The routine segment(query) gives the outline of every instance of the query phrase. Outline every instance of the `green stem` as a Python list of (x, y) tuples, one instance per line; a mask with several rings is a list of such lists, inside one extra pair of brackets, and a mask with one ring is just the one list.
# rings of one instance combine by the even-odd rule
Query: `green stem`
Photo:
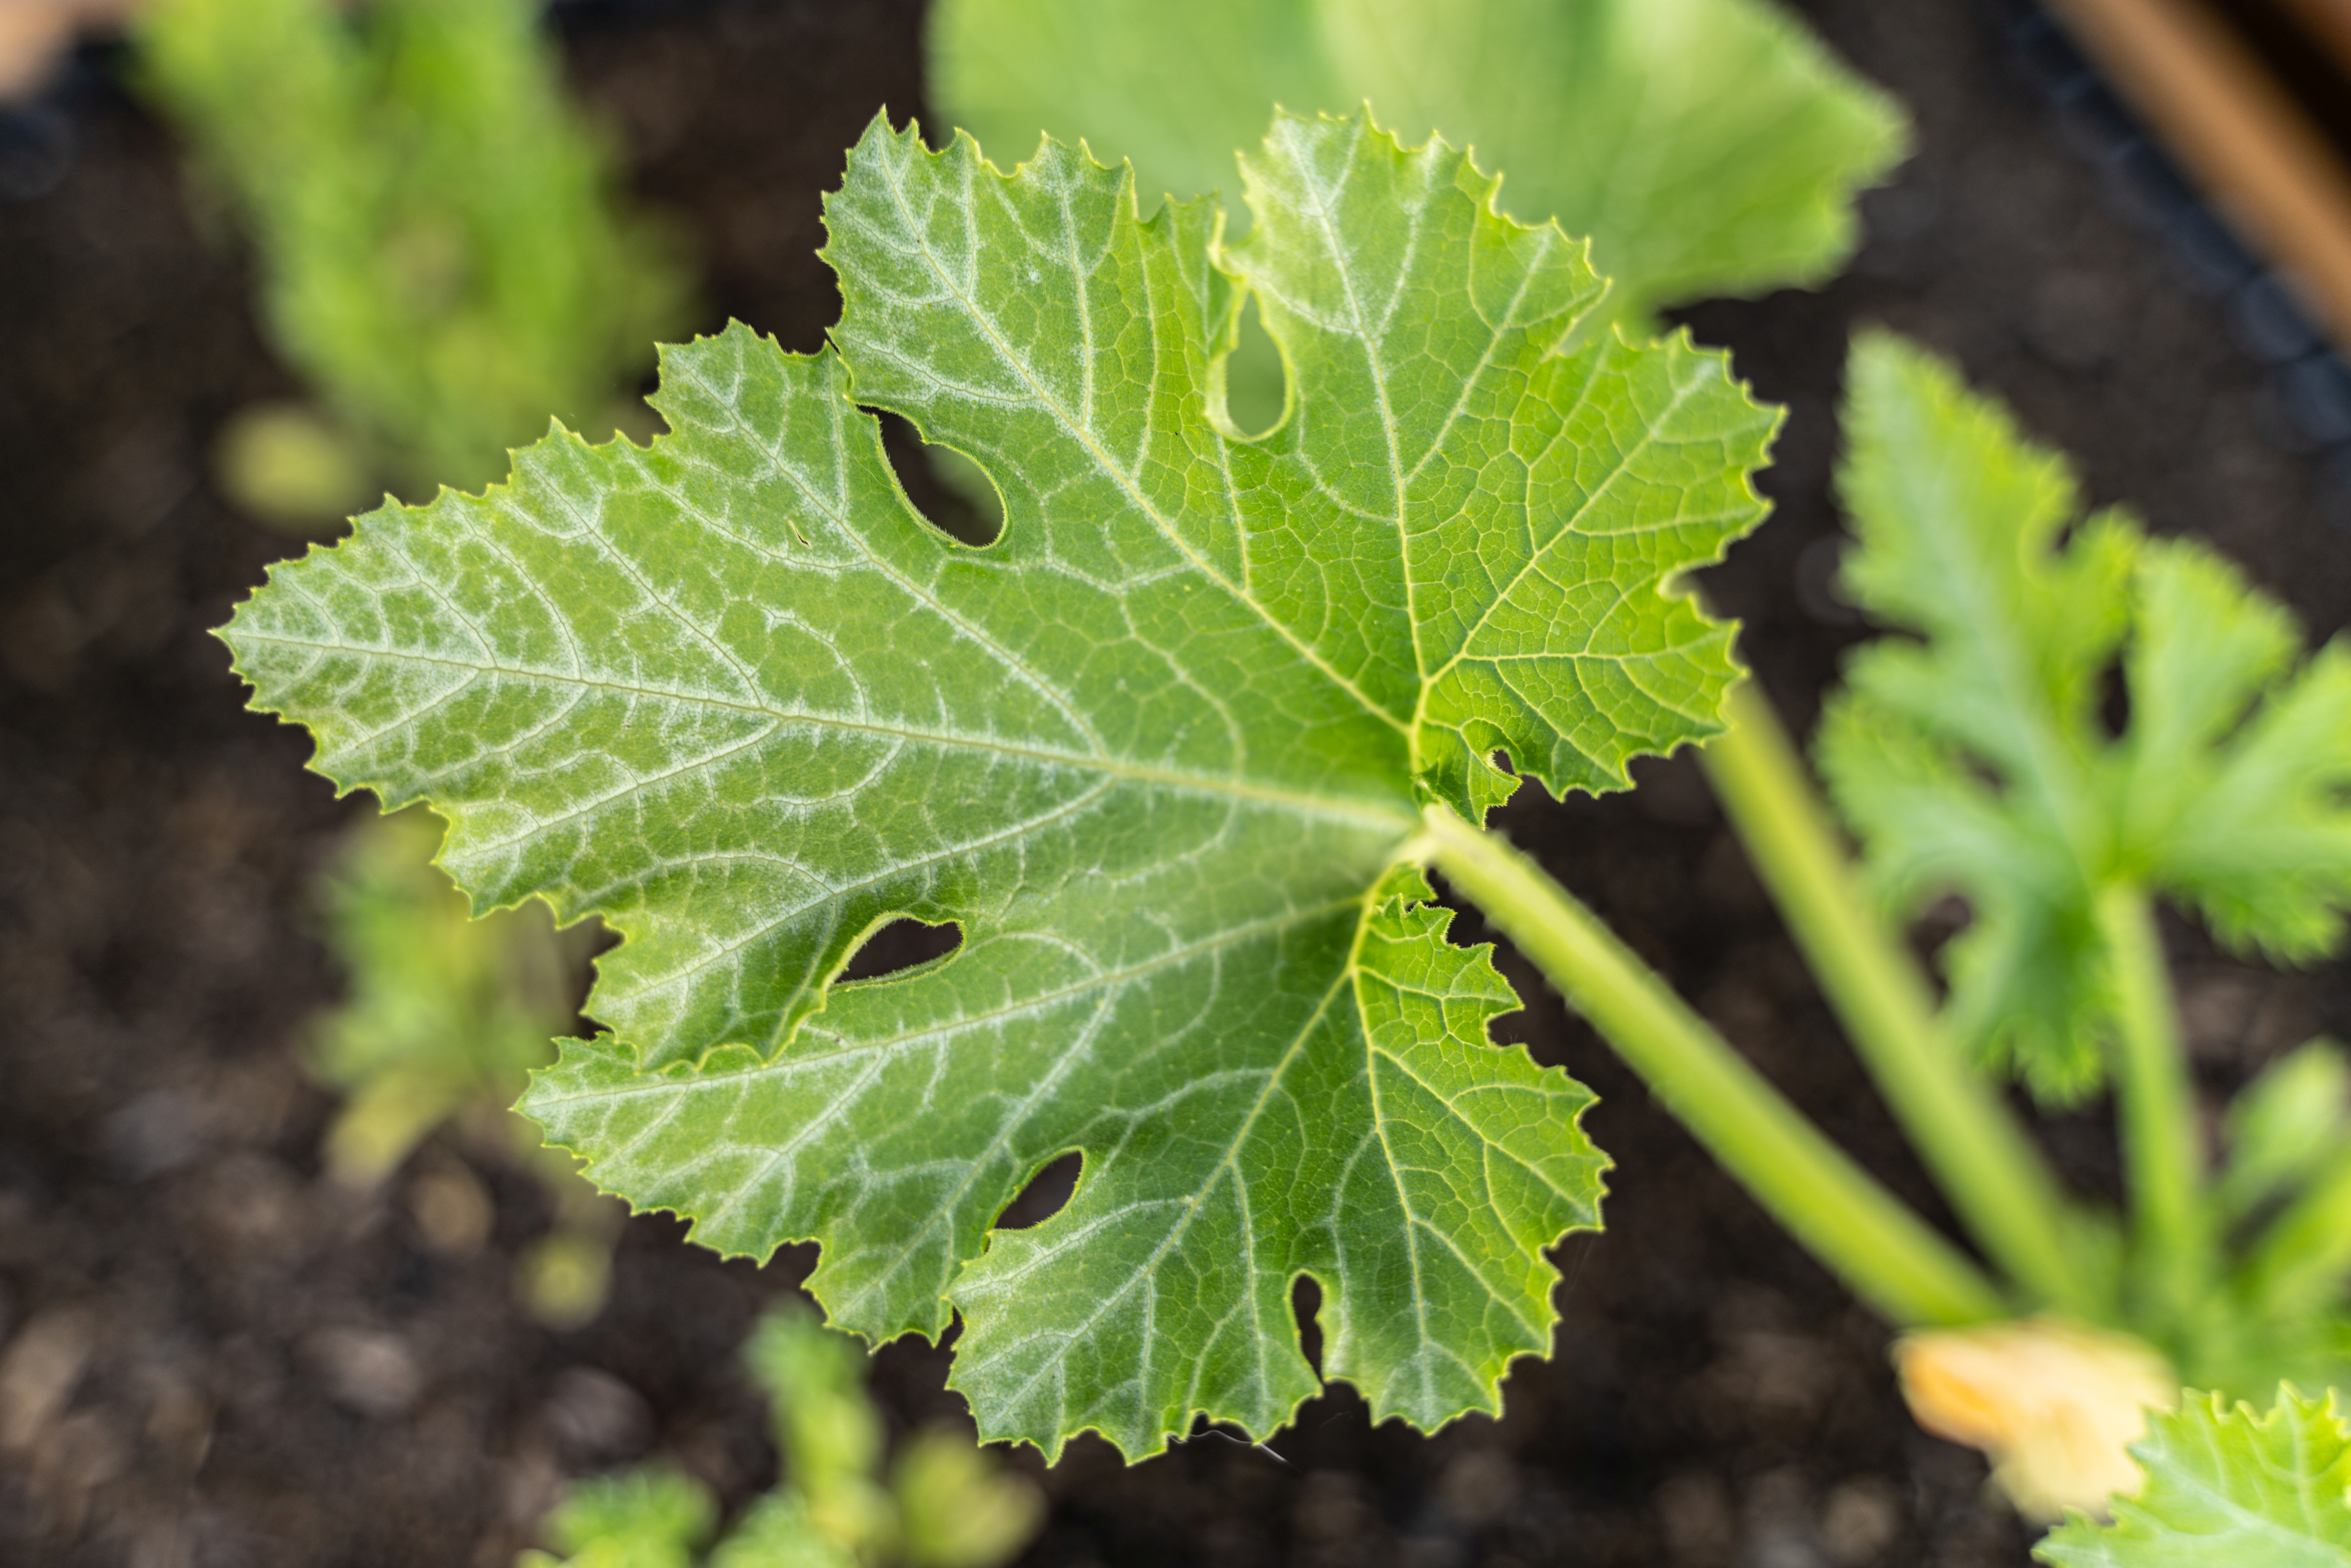
[(2070, 1242), (2072, 1207), (2043, 1157), (1994, 1092), (1965, 1065), (1938, 1020), (1930, 988), (1908, 951), (1872, 915), (1836, 833), (1768, 701), (1751, 680), (1734, 689), (1727, 705), (1730, 730), (1704, 747), (1701, 759), (1735, 829), (1879, 1090), (1970, 1234), (2012, 1279), (2043, 1300), (2085, 1316), (2099, 1316), (2100, 1293)]
[(1585, 908), (1499, 835), (1480, 831), (1440, 805), (1426, 811), (1434, 864), (1556, 985), (1709, 1152), (1792, 1234), (1865, 1301), (1904, 1327), (1962, 1322), (2005, 1315), (2001, 1294), (1967, 1258), (1833, 1145)]
[(2279, 1315), (2297, 1315), (2324, 1306), (2339, 1293), (2345, 1274), (2351, 1273), (2351, 1151), (2345, 1151), (2329, 1162), (2309, 1186), (2269, 1225), (2252, 1249), (2242, 1271), (2243, 1292), (2249, 1301)]
[(2168, 974), (2148, 899), (2137, 885), (2119, 882), (2100, 892), (2095, 912), (2110, 966), (2119, 1036), (2116, 1078), (2124, 1159), (2145, 1282), (2167, 1309), (2184, 1309), (2202, 1258), (2199, 1192), (2202, 1176), (2200, 1141), (2188, 1066), (2169, 989)]

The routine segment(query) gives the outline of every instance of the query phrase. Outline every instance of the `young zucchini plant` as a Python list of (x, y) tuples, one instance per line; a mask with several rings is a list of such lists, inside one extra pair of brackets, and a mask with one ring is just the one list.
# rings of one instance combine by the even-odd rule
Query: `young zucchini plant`
[[(2181, 1385), (2264, 1397), (2283, 1380), (2341, 1384), (2351, 1346), (2344, 1286), (2351, 1277), (2351, 1075), (2333, 1044), (2315, 1041), (2269, 1068), (2227, 1112), (2230, 1164), (2211, 1173), (2152, 909), (2159, 896), (2203, 917), (2228, 947), (2304, 962), (2339, 949), (2351, 887), (2351, 646), (2338, 642), (2304, 662), (2292, 619), (2203, 545), (2149, 538), (2119, 510), (2084, 518), (2072, 474), (1938, 361), (1888, 336), (1859, 342), (1849, 373), (1843, 490), (1859, 536), (1844, 582), (1859, 606), (1900, 632), (1859, 650), (1825, 709), (1819, 755), (1834, 795), (1866, 850), (1867, 897), (1767, 707), (1749, 690), (1733, 695), (1731, 731), (1703, 754), (1725, 806), (1886, 1099), (1983, 1252), (2007, 1273), (2011, 1308), (2059, 1316), (1910, 1335), (1897, 1357), (1922, 1422), (1992, 1452), (2010, 1495), (2043, 1517), (2139, 1483), (2119, 1448), (2140, 1427), (2139, 1409), (2179, 1404)], [(2004, 1071), (2046, 1102), (2073, 1104), (2112, 1078), (2130, 1201), (2124, 1224), (2064, 1195), (1987, 1082)], [(2288, 1394), (2269, 1427), (2193, 1394), (2155, 1448), (2238, 1448), (2267, 1431), (2336, 1432), (2335, 1414)], [(1944, 953), (1949, 997), (1943, 1006), (1873, 905), (1902, 917), (1950, 893), (1964, 898), (1972, 919)], [(2050, 1562), (2096, 1563), (2085, 1525), (2050, 1539)], [(2144, 1510), (2114, 1541), (2153, 1540)], [(2118, 1563), (2177, 1560), (2116, 1546)], [(2301, 1474), (2325, 1486), (2329, 1459)]]
[(862, 1386), (864, 1363), (856, 1342), (819, 1323), (805, 1306), (788, 1302), (761, 1321), (745, 1358), (771, 1406), (772, 1428), (784, 1469), (781, 1482), (752, 1504), (705, 1556), (700, 1550), (714, 1533), (716, 1504), (699, 1482), (656, 1465), (588, 1482), (559, 1505), (543, 1528), (564, 1556), (526, 1552), (517, 1568), (692, 1568), (698, 1557), (710, 1568), (992, 1568), (1016, 1557), (1040, 1523), (1043, 1501), (1028, 1480), (1001, 1469), (966, 1436), (939, 1425), (912, 1434), (884, 1473), (885, 1425)]
[(275, 350), (308, 385), (319, 407), (267, 405), (246, 411), (223, 435), (222, 477), (243, 506), (291, 527), (335, 520), (390, 483), (406, 494), (429, 494), (439, 483), (477, 484), (504, 474), (507, 447), (539, 432), (549, 413), (609, 430), (649, 361), (648, 344), (681, 325), (689, 288), (664, 233), (615, 200), (616, 173), (602, 140), (569, 100), (531, 0), (379, 0), (359, 8), (327, 0), (152, 0), (137, 17), (138, 65), (149, 94), (193, 146), (202, 174), (254, 237), (263, 324)]
[[(1553, 793), (1622, 787), (1629, 759), (1719, 733), (1732, 635), (1676, 586), (1761, 517), (1751, 485), (1777, 420), (1689, 341), (1588, 329), (1607, 307), (1581, 246), (1496, 212), (1493, 183), (1438, 140), (1408, 151), (1364, 120), (1283, 117), (1241, 167), (1254, 225), (1228, 244), (1207, 201), (1137, 212), (1134, 180), (1054, 142), (1006, 175), (966, 136), (940, 153), (877, 120), (826, 208), (844, 312), (826, 351), (793, 357), (743, 328), (664, 354), (661, 439), (591, 446), (561, 429), (517, 456), (513, 484), (370, 515), (349, 542), (279, 569), (224, 632), (260, 706), (310, 727), (329, 778), (447, 818), (443, 858), (483, 910), (543, 898), (565, 922), (597, 913), (622, 933), (590, 1004), (611, 1033), (567, 1044), (522, 1105), (609, 1190), (687, 1216), (705, 1244), (763, 1259), (789, 1239), (821, 1243), (810, 1287), (839, 1324), (875, 1342), (962, 1323), (955, 1375), (986, 1437), (1060, 1448), (1090, 1428), (1139, 1458), (1207, 1418), (1268, 1434), (1318, 1386), (1290, 1315), (1299, 1278), (1322, 1287), (1322, 1374), (1423, 1428), (1497, 1403), (1509, 1362), (1550, 1347), (1552, 1241), (1597, 1221), (1604, 1159), (1577, 1126), (1589, 1092), (1486, 1033), (1518, 1001), (1482, 950), (1454, 946), (1422, 869), (1432, 864), (1538, 963), (1745, 1185), (1865, 1298), (1905, 1327), (1986, 1323), (2041, 1306), (2110, 1319), (2105, 1276), (2073, 1257), (2104, 1230), (2055, 1201), (2024, 1136), (1941, 1037), (1928, 990), (1844, 882), (1826, 828), (1750, 699), (1716, 768), (1813, 835), (1790, 908), (1865, 1053), (2010, 1287), (1910, 1212), (1812, 1126), (1579, 904), (1481, 822), (1529, 777)], [(929, 527), (897, 489), (867, 406), (893, 411), (984, 468), (1007, 506), (1002, 537), (974, 549)], [(1259, 438), (1233, 428), (1218, 371), (1252, 298), (1290, 369), (1288, 415)], [(905, 917), (957, 928), (951, 956), (874, 982), (838, 977), (872, 933)], [(1083, 1170), (1068, 1206), (1031, 1230), (990, 1232), (994, 1218), (1048, 1163), (1074, 1151)]]

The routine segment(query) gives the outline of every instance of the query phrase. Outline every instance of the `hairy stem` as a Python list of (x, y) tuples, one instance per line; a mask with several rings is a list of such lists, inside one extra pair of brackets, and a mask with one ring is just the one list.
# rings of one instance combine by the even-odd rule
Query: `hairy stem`
[(2000, 1292), (1967, 1258), (1832, 1144), (1583, 905), (1497, 834), (1479, 830), (1443, 806), (1430, 806), (1426, 813), (1435, 865), (1557, 986), (1710, 1153), (1796, 1238), (1872, 1307), (1903, 1326), (1957, 1323), (2003, 1315), (2008, 1308)]
[(1836, 833), (1767, 699), (1751, 680), (1734, 688), (1727, 706), (1731, 728), (1700, 753), (1718, 796), (1866, 1068), (1913, 1145), (1976, 1241), (2015, 1281), (2043, 1301), (2085, 1316), (2098, 1315), (2102, 1293), (2069, 1241), (2071, 1205), (2043, 1157), (1995, 1092), (1966, 1067), (1938, 1020), (1928, 983), (1910, 954), (1871, 912)]
[(2176, 1312), (2186, 1308), (2203, 1260), (2204, 1239), (2199, 1192), (2203, 1163), (2190, 1080), (2152, 907), (2144, 891), (2119, 882), (2100, 894), (2096, 915), (2110, 966), (2119, 1038), (2115, 1071), (2125, 1169), (2129, 1187), (2141, 1281), (2163, 1308)]

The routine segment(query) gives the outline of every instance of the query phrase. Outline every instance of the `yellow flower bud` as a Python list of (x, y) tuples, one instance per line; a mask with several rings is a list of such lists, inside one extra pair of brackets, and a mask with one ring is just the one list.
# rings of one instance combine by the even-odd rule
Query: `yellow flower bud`
[(1992, 1461), (1994, 1479), (2021, 1512), (2037, 1520), (2054, 1520), (2069, 1506), (2104, 1515), (2113, 1494), (2136, 1492), (2143, 1476), (2125, 1447), (2143, 1435), (2147, 1407), (2170, 1409), (2179, 1399), (2179, 1382), (2160, 1354), (2133, 1337), (2046, 1317), (1911, 1333), (1897, 1341), (1893, 1353), (1907, 1401), (1918, 1425), (1932, 1434), (1983, 1450)]

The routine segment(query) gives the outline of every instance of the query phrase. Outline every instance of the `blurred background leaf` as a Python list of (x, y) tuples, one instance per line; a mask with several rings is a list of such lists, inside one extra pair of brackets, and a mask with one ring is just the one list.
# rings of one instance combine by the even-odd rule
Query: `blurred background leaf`
[(366, 494), (342, 474), (347, 465), (418, 499), (443, 484), (475, 489), (505, 475), (507, 449), (542, 434), (550, 414), (599, 440), (626, 418), (622, 406), (652, 364), (653, 341), (689, 320), (690, 277), (670, 230), (621, 203), (609, 139), (569, 100), (537, 6), (527, 0), (383, 0), (350, 8), (325, 0), (153, 0), (136, 19), (140, 69), (149, 97), (187, 141), (211, 194), (252, 241), (260, 277), (260, 313), (274, 347), (318, 399), (313, 422), (340, 430), (346, 453), (329, 464), (322, 442), (286, 423), (234, 425), (222, 470), (235, 498), (267, 522), (331, 522)]
[(929, 43), (935, 92), (946, 121), (972, 131), (999, 166), (1028, 157), (1043, 133), (1088, 143), (1100, 160), (1133, 159), (1144, 210), (1161, 195), (1223, 191), (1233, 225), (1245, 226), (1232, 152), (1256, 144), (1276, 102), (1295, 112), (1352, 113), (1368, 99), (1375, 120), (1414, 146), (1436, 131), (1505, 178), (1499, 203), (1523, 223), (1556, 218), (1570, 235), (1591, 237), (1594, 267), (1616, 281), (1615, 310), (1637, 325), (1660, 306), (1820, 282), (1842, 266), (1859, 238), (1850, 198), (1885, 177), (1908, 147), (1907, 120), (1891, 99), (1839, 63), (1809, 31), (1764, 0), (1204, 0), (1176, 6), (1141, 0), (943, 0), (932, 12)]

